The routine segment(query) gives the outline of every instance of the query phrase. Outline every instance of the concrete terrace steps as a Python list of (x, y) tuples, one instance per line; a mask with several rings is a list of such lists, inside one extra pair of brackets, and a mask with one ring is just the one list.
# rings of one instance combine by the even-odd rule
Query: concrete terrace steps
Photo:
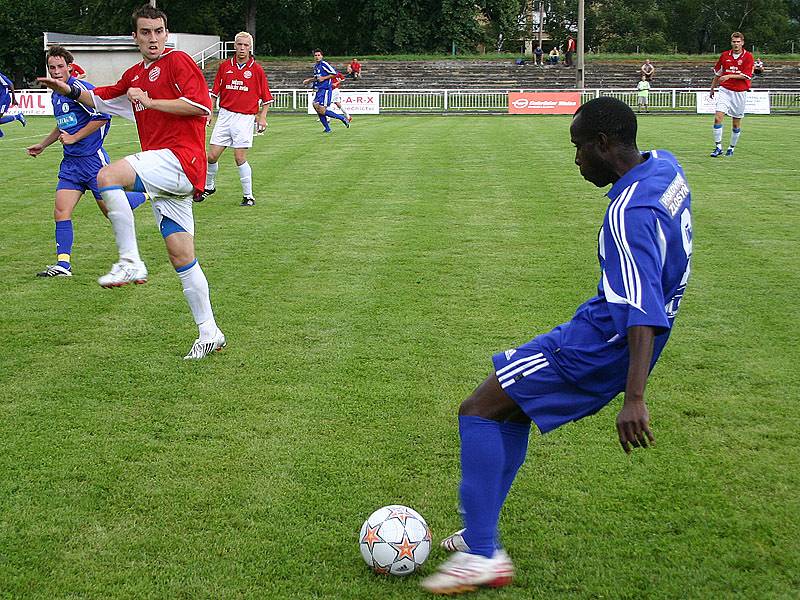
[[(575, 69), (558, 66), (537, 67), (532, 64), (516, 65), (512, 59), (487, 61), (457, 60), (411, 61), (364, 61), (364, 76), (358, 81), (347, 80), (345, 88), (359, 89), (528, 88), (551, 89), (572, 88), (575, 84)], [(656, 72), (652, 82), (653, 88), (677, 88), (681, 87), (704, 88), (710, 84), (713, 75), (712, 64), (689, 62), (656, 63)], [(634, 88), (639, 80), (640, 61), (618, 62), (593, 62), (587, 63), (585, 78), (586, 88)], [(301, 88), (303, 79), (311, 75), (312, 60), (298, 61), (262, 62), (272, 88), (277, 89)], [(768, 64), (766, 75), (754, 78), (753, 88), (800, 89), (799, 61)], [(206, 66), (205, 75), (210, 86), (217, 69), (217, 62)], [(344, 71), (345, 66), (334, 61), (332, 66)]]

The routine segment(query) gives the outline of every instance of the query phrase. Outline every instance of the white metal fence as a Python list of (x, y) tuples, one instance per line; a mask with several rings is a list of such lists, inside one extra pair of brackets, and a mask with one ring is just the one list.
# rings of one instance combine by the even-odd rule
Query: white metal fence
[[(508, 92), (563, 92), (577, 90), (554, 89), (487, 89), (459, 90), (437, 89), (410, 89), (404, 90), (388, 89), (353, 90), (347, 88), (346, 92), (380, 92), (380, 113), (504, 113), (508, 111)], [(696, 112), (696, 92), (707, 92), (708, 88), (670, 88), (666, 89), (651, 89), (648, 100), (650, 111), (679, 112)], [(302, 89), (271, 90), (275, 101), (271, 109), (278, 112), (306, 112), (308, 90)], [(800, 90), (779, 89), (775, 90), (757, 90), (769, 93), (772, 113), (800, 113)], [(582, 91), (582, 99), (584, 103), (593, 98), (601, 96), (614, 96), (634, 107), (638, 104), (636, 89), (588, 89)]]

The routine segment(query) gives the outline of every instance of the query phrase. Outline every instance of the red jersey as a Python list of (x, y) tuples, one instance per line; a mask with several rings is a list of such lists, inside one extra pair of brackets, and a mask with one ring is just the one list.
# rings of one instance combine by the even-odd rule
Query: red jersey
[(340, 87), (342, 80), (343, 82), (346, 78), (342, 73), (338, 72), (337, 72), (335, 76), (331, 78), (331, 81), (332, 89), (337, 89)]
[(360, 73), (361, 69), (361, 65), (357, 60), (356, 62), (355, 60), (350, 63), (350, 67), (353, 72), (356, 73)]
[(714, 72), (716, 76), (720, 76), (730, 74), (738, 74), (745, 75), (748, 79), (729, 79), (720, 83), (721, 86), (732, 91), (746, 91), (750, 89), (751, 85), (751, 80), (753, 75), (754, 61), (752, 54), (743, 49), (741, 53), (738, 57), (734, 57), (733, 51), (729, 50), (722, 53), (714, 68)]
[[(129, 88), (139, 88), (147, 92), (151, 99), (180, 99), (211, 114), (211, 102), (206, 83), (201, 71), (190, 57), (182, 51), (167, 49), (158, 59), (148, 64), (143, 61), (129, 68), (115, 85), (96, 87), (92, 92), (104, 102), (125, 96)], [(142, 149), (151, 150), (168, 149), (175, 154), (189, 180), (197, 190), (204, 190), (207, 168), (205, 146), (206, 115), (182, 116), (153, 109), (147, 109), (137, 102), (133, 110)]]
[(80, 75), (85, 75), (86, 73), (84, 69), (77, 63), (72, 62), (70, 65), (69, 72), (72, 77), (79, 78)]
[(237, 63), (235, 55), (234, 57), (221, 63), (214, 81), (211, 95), (220, 98), (219, 106), (233, 112), (245, 114), (257, 114), (259, 109), (259, 101), (265, 104), (273, 101), (266, 76), (262, 67), (251, 57), (241, 68)]

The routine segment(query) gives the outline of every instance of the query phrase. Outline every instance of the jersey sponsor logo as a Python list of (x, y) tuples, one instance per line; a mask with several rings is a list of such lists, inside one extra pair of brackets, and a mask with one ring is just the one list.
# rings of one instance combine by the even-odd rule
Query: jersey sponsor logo
[(75, 114), (71, 112), (65, 115), (60, 115), (56, 117), (57, 127), (60, 129), (67, 129), (76, 126), (78, 123), (77, 118)]
[(252, 72), (249, 70), (245, 70), (247, 71), (244, 71), (243, 75), (245, 79), (248, 79), (252, 77)]
[(158, 78), (160, 76), (161, 70), (159, 66), (156, 66), (149, 72), (148, 77), (151, 82), (155, 82)]
[(687, 184), (683, 177), (678, 173), (675, 177), (659, 200), (662, 205), (667, 210), (671, 217), (675, 216), (689, 193), (689, 189)]

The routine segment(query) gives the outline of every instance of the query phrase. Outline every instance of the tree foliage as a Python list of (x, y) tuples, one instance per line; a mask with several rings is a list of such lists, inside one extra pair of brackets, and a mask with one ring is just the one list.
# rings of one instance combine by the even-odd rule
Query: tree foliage
[[(526, 32), (526, 10), (538, 10), (539, 0), (218, 0), (210, 3), (193, 0), (159, 0), (157, 4), (169, 14), (169, 28), (176, 32), (216, 34), (229, 41), (237, 31), (255, 29), (255, 49), (258, 54), (307, 56), (313, 48), (320, 47), (328, 54), (349, 55), (391, 53), (418, 53), (449, 52), (454, 44), (459, 52), (472, 52), (481, 47), (501, 51), (518, 51)], [(706, 52), (727, 47), (731, 31), (744, 31), (748, 48), (754, 45), (764, 52), (789, 52), (793, 39), (800, 49), (800, 0), (586, 0), (585, 46), (614, 52)], [(127, 34), (131, 31), (130, 14), (139, 2), (127, 0), (18, 0), (0, 3), (0, 68), (21, 83), (22, 78), (30, 79), (44, 72), (42, 31), (84, 34)], [(577, 29), (577, 0), (544, 0), (547, 14), (545, 29), (558, 44)]]

